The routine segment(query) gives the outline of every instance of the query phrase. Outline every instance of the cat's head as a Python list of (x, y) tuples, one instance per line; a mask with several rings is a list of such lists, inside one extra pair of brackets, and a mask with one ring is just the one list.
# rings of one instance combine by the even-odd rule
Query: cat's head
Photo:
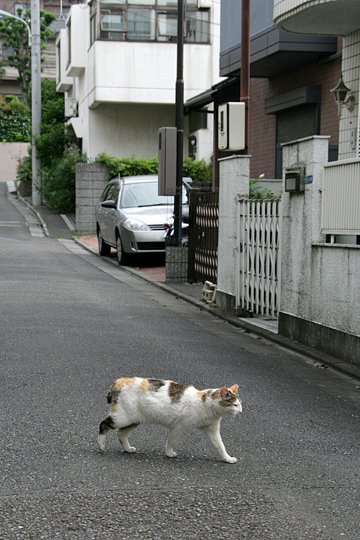
[(242, 404), (239, 398), (238, 393), (238, 386), (239, 385), (235, 384), (228, 388), (229, 387), (224, 386), (216, 390), (213, 394), (213, 398), (218, 401), (219, 406), (223, 408), (222, 413), (228, 413), (236, 415), (242, 413)]

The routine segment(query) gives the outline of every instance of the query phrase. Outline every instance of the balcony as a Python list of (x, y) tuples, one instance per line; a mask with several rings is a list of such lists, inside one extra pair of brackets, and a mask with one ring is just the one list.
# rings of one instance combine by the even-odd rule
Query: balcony
[(274, 0), (274, 22), (279, 25), (285, 30), (291, 32), (307, 34), (343, 36), (347, 35), (359, 29), (360, 25), (360, 4), (359, 0)]

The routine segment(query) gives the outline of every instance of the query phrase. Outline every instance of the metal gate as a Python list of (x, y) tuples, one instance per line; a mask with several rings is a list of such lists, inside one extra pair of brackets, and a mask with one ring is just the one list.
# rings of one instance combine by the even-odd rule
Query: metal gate
[(280, 236), (281, 200), (265, 200), (257, 201), (239, 198), (237, 214), (237, 244), (238, 248), (236, 282), (236, 312), (244, 316), (253, 314), (276, 318), (279, 311), (280, 289), (280, 252), (281, 240)]
[(188, 266), (188, 276), (189, 282), (201, 282), (210, 281), (216, 284), (217, 280), (218, 229), (219, 223), (219, 192), (205, 192), (192, 190), (190, 194), (189, 225)]

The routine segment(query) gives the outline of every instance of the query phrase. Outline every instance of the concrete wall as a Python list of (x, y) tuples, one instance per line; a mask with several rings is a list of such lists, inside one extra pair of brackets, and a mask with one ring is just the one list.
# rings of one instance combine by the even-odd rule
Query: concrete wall
[(98, 164), (84, 164), (80, 163), (76, 165), (76, 230), (81, 232), (96, 233), (95, 212), (95, 206), (109, 178), (108, 172), (105, 166)]
[(360, 247), (325, 244), (325, 240), (320, 231), (321, 207), (321, 195), (323, 187), (324, 165), (327, 161), (328, 149), (328, 141), (326, 137), (314, 137), (285, 145), (283, 149), (284, 167), (289, 167), (297, 162), (304, 162), (306, 166), (306, 175), (312, 183), (306, 184), (305, 193), (294, 194), (284, 193), (283, 199), (282, 248), (281, 275), (281, 296), (279, 322), (279, 333), (333, 355), (341, 360), (360, 365), (360, 290), (357, 270), (360, 266)]
[(218, 250), (218, 278), (217, 285), (216, 302), (219, 307), (227, 311), (233, 311), (235, 306), (236, 290), (236, 256), (238, 248), (236, 240), (236, 226), (237, 220), (236, 213), (237, 207), (235, 200), (238, 195), (247, 196), (249, 192), (250, 156), (232, 156), (220, 160), (219, 197), (219, 227)]
[(158, 129), (163, 126), (173, 126), (175, 111), (174, 106), (169, 105), (123, 104), (113, 104), (105, 103), (94, 110), (89, 109), (88, 127), (89, 131), (83, 140), (83, 150), (92, 160), (101, 152), (106, 152), (117, 157), (128, 157), (132, 156), (146, 158), (152, 158), (158, 155)]
[(16, 173), (17, 165), (20, 159), (24, 157), (28, 154), (29, 143), (0, 143), (0, 161), (1, 165), (0, 170), (0, 182), (16, 179)]

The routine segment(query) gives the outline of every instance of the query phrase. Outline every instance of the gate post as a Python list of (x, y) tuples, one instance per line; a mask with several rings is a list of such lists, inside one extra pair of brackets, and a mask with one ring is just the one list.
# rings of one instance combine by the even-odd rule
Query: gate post
[(237, 241), (237, 196), (248, 197), (249, 191), (250, 156), (242, 155), (225, 157), (219, 160), (220, 171), (219, 178), (219, 229), (218, 252), (218, 275), (216, 301), (217, 306), (221, 309), (233, 313), (235, 308), (236, 294), (236, 282), (237, 252), (238, 248)]

